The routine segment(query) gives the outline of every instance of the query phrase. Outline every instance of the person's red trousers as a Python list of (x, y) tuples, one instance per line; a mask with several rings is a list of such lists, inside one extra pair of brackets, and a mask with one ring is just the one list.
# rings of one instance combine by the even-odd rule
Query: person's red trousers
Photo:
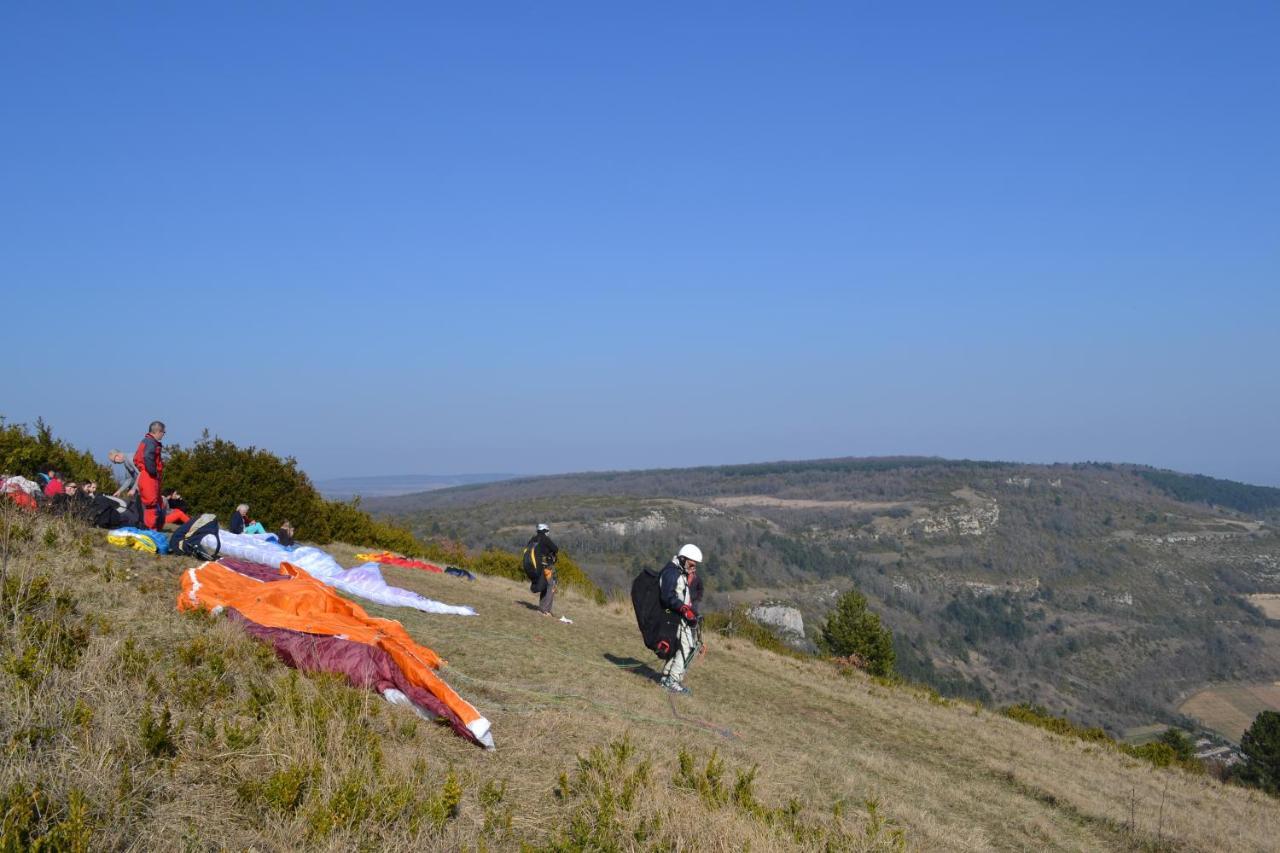
[(183, 524), (190, 520), (189, 515), (181, 510), (169, 510), (165, 518), (165, 524)]
[(159, 479), (153, 478), (144, 469), (139, 471), (137, 486), (144, 511), (144, 526), (149, 529), (160, 530), (164, 525), (163, 519), (157, 519), (157, 512), (161, 502), (161, 484)]

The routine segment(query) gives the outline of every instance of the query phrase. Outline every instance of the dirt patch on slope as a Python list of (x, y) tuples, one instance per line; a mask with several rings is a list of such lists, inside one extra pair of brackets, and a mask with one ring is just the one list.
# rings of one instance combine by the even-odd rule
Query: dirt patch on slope
[(710, 502), (715, 505), (725, 507), (739, 507), (750, 506), (807, 509), (847, 509), (853, 511), (881, 512), (898, 508), (912, 508), (911, 502), (884, 502), (845, 500), (821, 500), (781, 498), (767, 495), (738, 495), (712, 498)]

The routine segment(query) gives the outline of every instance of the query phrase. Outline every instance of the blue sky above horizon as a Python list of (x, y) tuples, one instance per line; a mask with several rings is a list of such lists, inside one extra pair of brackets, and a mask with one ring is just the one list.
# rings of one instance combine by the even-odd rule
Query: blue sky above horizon
[(203, 430), (296, 457), (314, 477), (507, 471), (519, 474), (891, 454), (1048, 461), (1121, 460), (1280, 486), (1280, 344), (1280, 6), (1269, 4), (858, 4), (645, 6), (492, 4), (468, 8), (300, 4), (129, 7), (85, 3), (0, 9), (0, 287), (9, 364), (0, 376), (0, 414), (12, 422), (45, 417), (60, 435), (97, 451), (135, 442), (153, 416), (168, 421), (171, 441), (190, 443)]

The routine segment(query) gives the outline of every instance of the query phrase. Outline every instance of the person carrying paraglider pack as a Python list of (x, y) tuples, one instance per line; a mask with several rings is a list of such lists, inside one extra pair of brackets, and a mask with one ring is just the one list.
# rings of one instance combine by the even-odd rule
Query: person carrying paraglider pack
[(697, 569), (703, 558), (702, 551), (694, 544), (685, 544), (663, 569), (659, 577), (659, 591), (661, 604), (668, 612), (679, 616), (673, 653), (663, 668), (662, 677), (659, 683), (670, 692), (681, 694), (691, 694), (690, 689), (681, 682), (700, 644), (700, 634), (693, 596)]
[(549, 538), (549, 525), (539, 522), (534, 536), (528, 541), (522, 557), (524, 570), (531, 582), (530, 591), (539, 594), (539, 612), (551, 617), (556, 585), (555, 564), (558, 558), (558, 546)]

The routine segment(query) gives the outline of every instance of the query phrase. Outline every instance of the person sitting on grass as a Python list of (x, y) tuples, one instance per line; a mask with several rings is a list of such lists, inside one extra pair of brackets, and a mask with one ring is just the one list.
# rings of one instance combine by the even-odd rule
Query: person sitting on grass
[(248, 517), (249, 507), (248, 503), (240, 503), (230, 519), (229, 532), (237, 534), (258, 534), (267, 533), (261, 522), (251, 521)]
[(163, 496), (166, 508), (165, 519), (166, 524), (180, 525), (190, 520), (186, 503), (176, 489), (170, 489), (165, 492)]
[[(71, 481), (58, 481), (61, 487), (59, 491), (49, 497), (47, 507), (49, 511), (59, 515), (65, 515), (71, 512), (73, 501), (77, 496), (78, 489), (77, 484)], [(46, 487), (46, 496), (49, 493)]]
[(65, 490), (65, 485), (53, 467), (46, 467), (40, 475), (40, 477), (44, 482), (43, 493), (45, 498), (52, 498), (57, 495), (62, 494)]

